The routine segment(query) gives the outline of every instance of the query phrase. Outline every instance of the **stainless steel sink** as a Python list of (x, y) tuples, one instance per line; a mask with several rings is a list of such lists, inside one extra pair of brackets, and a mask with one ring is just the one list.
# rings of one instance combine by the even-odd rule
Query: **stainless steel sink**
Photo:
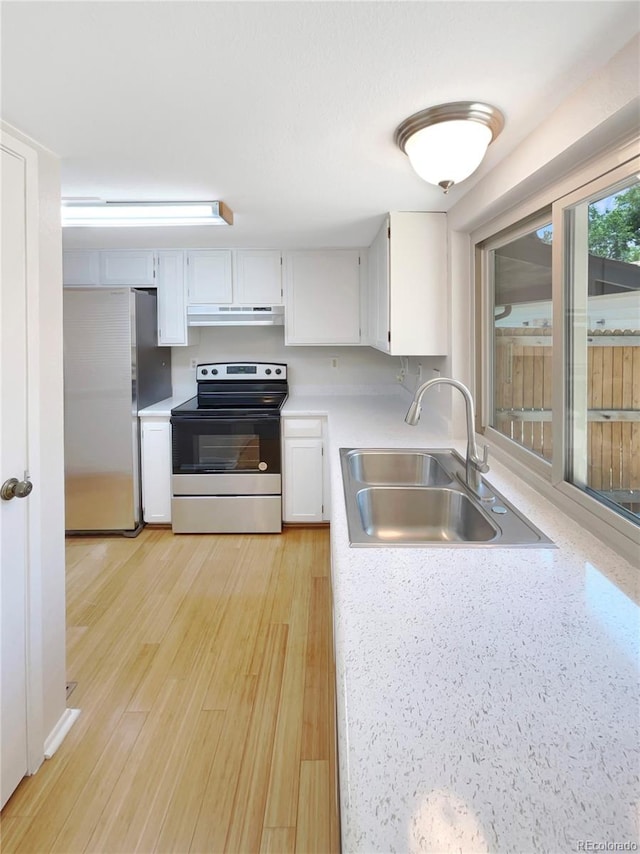
[(481, 499), (468, 490), (464, 483), (465, 461), (452, 449), (414, 449), (344, 448), (340, 451), (350, 542), (352, 546), (477, 547), (555, 547), (551, 541), (484, 479)]
[(438, 488), (426, 489), (418, 487), (370, 487), (359, 490), (356, 496), (362, 527), (367, 535), (375, 537), (385, 542), (396, 543), (405, 541), (431, 543), (489, 542), (498, 536), (498, 530), (474, 504), (466, 494), (454, 489)]
[(374, 485), (410, 485), (439, 486), (448, 485), (451, 481), (451, 477), (442, 467), (434, 456), (422, 451), (406, 451), (402, 449), (378, 450), (369, 451), (355, 450), (346, 455), (351, 476), (358, 481)]

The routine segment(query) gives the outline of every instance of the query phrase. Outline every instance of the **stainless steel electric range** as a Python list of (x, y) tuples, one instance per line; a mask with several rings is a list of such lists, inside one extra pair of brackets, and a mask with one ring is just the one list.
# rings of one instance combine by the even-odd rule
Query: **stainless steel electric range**
[(282, 531), (282, 489), (280, 411), (288, 395), (287, 366), (279, 363), (227, 362), (202, 364), (197, 367), (197, 395), (171, 411), (173, 472), (172, 479), (172, 529), (176, 533), (259, 533)]

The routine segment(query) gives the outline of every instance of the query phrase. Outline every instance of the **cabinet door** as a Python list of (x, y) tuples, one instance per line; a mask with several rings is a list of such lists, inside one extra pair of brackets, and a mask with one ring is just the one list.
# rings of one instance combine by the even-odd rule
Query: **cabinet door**
[(100, 275), (99, 252), (96, 250), (65, 250), (63, 253), (63, 284), (66, 286), (82, 286), (99, 285), (100, 281)]
[(389, 289), (389, 223), (387, 218), (369, 249), (368, 281), (369, 285), (369, 323), (370, 345), (384, 352), (389, 352), (390, 346)]
[(121, 251), (100, 251), (100, 278), (101, 284), (111, 286), (152, 286), (156, 285), (154, 254), (153, 250), (136, 251), (125, 250)]
[(186, 266), (188, 304), (230, 304), (232, 300), (232, 271), (231, 250), (195, 250), (186, 253)]
[(360, 344), (360, 250), (314, 250), (285, 253), (284, 260), (286, 289), (285, 312), (285, 343), (291, 345), (325, 345)]
[(235, 276), (233, 292), (233, 303), (241, 305), (282, 305), (282, 265), (281, 254), (279, 250), (235, 250)]
[(323, 521), (323, 439), (287, 438), (284, 442), (284, 471), (283, 494), (284, 521), (313, 523)]
[(389, 267), (391, 335), (390, 354), (395, 355), (447, 355), (448, 349), (447, 266), (447, 237), (446, 214), (433, 212), (395, 212), (390, 214), (390, 250)]
[(159, 345), (183, 346), (189, 344), (188, 335), (186, 309), (186, 297), (184, 283), (184, 255), (182, 251), (167, 250), (158, 252), (158, 285), (157, 289), (158, 321), (158, 341)]
[(141, 454), (142, 478), (143, 518), (146, 523), (166, 524), (171, 522), (171, 426), (168, 420), (154, 419), (150, 420), (142, 419), (141, 428)]

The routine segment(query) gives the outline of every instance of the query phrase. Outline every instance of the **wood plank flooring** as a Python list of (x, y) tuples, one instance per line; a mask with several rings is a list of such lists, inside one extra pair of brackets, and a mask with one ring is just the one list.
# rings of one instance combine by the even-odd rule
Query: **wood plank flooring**
[(33, 777), (24, 779), (1, 814), (1, 852), (119, 852), (278, 854), (339, 852), (329, 541), (328, 529), (286, 529), (282, 535), (173, 535), (167, 530), (146, 528), (138, 538), (72, 538), (67, 541), (68, 680), (78, 683), (67, 704), (83, 711), (59, 750)]

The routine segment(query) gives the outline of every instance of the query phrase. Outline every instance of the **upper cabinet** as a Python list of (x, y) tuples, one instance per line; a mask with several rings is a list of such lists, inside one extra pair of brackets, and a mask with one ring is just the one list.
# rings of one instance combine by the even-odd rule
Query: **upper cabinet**
[(63, 254), (63, 282), (65, 286), (88, 286), (100, 284), (100, 265), (99, 252), (96, 250), (66, 250)]
[(280, 250), (257, 250), (239, 249), (234, 251), (235, 266), (234, 291), (234, 303), (240, 305), (281, 305), (283, 300), (282, 277), (282, 256)]
[(156, 282), (155, 255), (153, 250), (125, 250), (121, 251), (100, 251), (100, 284), (114, 286), (130, 286), (143, 287), (154, 286)]
[(157, 284), (158, 344), (168, 346), (186, 346), (192, 343), (193, 330), (187, 326), (186, 299), (184, 275), (184, 252), (179, 250), (162, 250), (157, 253)]
[(63, 254), (63, 282), (65, 286), (119, 286), (152, 287), (156, 285), (155, 255), (154, 250), (65, 250)]
[(231, 250), (190, 250), (185, 253), (186, 261), (187, 300), (190, 305), (197, 304), (230, 304), (232, 300), (232, 259)]
[(447, 272), (447, 237), (445, 213), (396, 212), (389, 214), (368, 252), (369, 318), (369, 337), (370, 345), (391, 355), (422, 355), (445, 356), (448, 351)]
[(361, 343), (361, 254), (359, 250), (313, 250), (285, 252), (284, 257), (285, 297), (285, 343), (289, 345), (356, 345)]
[(186, 268), (188, 305), (208, 304), (249, 306), (282, 305), (282, 269), (281, 254), (279, 250), (260, 250), (241, 249), (237, 250), (191, 250), (186, 252)]

